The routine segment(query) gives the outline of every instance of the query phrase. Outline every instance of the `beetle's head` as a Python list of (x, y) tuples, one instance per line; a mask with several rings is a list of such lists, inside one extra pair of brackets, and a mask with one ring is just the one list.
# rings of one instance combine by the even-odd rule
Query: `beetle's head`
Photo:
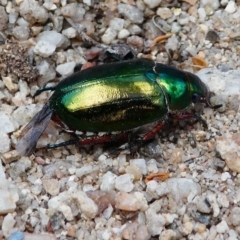
[(212, 105), (210, 101), (211, 98), (215, 95), (213, 92), (209, 91), (209, 89), (200, 79), (200, 78), (195, 75), (191, 74), (191, 83), (190, 85), (192, 97), (192, 101), (194, 104), (201, 103), (205, 104), (209, 107), (216, 109), (221, 107), (222, 105), (220, 104), (216, 105)]

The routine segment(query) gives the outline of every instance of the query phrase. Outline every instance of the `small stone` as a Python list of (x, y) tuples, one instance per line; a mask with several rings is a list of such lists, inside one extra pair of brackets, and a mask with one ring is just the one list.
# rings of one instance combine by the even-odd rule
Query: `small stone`
[(109, 24), (110, 28), (116, 31), (118, 31), (122, 30), (124, 26), (125, 20), (120, 18), (115, 17), (115, 18), (112, 19)]
[(0, 31), (5, 30), (7, 27), (8, 20), (8, 16), (6, 12), (4, 7), (2, 6), (0, 6)]
[(223, 193), (219, 193), (217, 197), (217, 201), (220, 207), (223, 207), (228, 208), (230, 203), (229, 202), (227, 195)]
[(143, 0), (146, 5), (151, 9), (159, 6), (162, 0)]
[(86, 192), (88, 197), (90, 197), (95, 203), (98, 207), (98, 215), (102, 213), (105, 209), (107, 209), (109, 205), (114, 206), (115, 206), (115, 202), (116, 194), (114, 191), (103, 191), (100, 190), (96, 191), (90, 191)]
[(19, 40), (27, 40), (29, 37), (30, 30), (29, 29), (27, 26), (17, 26), (15, 27), (14, 27), (12, 31), (13, 31), (13, 36)]
[(140, 209), (142, 205), (140, 201), (138, 199), (134, 194), (130, 194), (125, 192), (118, 192), (116, 196), (116, 203), (115, 207), (118, 209), (120, 209), (126, 211), (136, 211)]
[(53, 54), (56, 48), (56, 45), (51, 43), (47, 41), (41, 40), (42, 41), (37, 41), (39, 42), (35, 45), (34, 49), (34, 53), (35, 53), (43, 57), (48, 57)]
[(50, 80), (54, 79), (56, 75), (56, 71), (53, 68), (48, 62), (49, 61), (44, 60), (40, 62), (37, 66), (37, 68), (39, 72), (40, 78), (39, 76), (38, 81), (40, 85), (41, 86), (45, 86)]
[(56, 67), (56, 71), (63, 76), (67, 76), (71, 75), (74, 71), (74, 69), (76, 65), (76, 63), (74, 62), (66, 62), (68, 63), (61, 64)]
[(194, 227), (194, 229), (197, 233), (201, 234), (205, 232), (206, 230), (206, 225), (201, 223), (196, 223)]
[(6, 113), (2, 112), (0, 112), (0, 120), (1, 118), (0, 125), (0, 129), (2, 133), (9, 133), (13, 132), (18, 129), (19, 126), (18, 125), (16, 121), (14, 121), (13, 117), (10, 115)]
[(64, 17), (72, 18), (76, 13), (77, 3), (70, 3), (66, 5), (61, 8), (61, 12)]
[(207, 213), (207, 214), (211, 212), (211, 206), (210, 208), (209, 204), (206, 203), (206, 197), (202, 196), (197, 196), (194, 201), (196, 204), (197, 210), (202, 213)]
[(216, 226), (216, 231), (219, 233), (223, 233), (229, 230), (229, 228), (226, 222), (227, 221), (222, 220), (224, 221), (222, 221), (217, 225)]
[(63, 35), (69, 38), (75, 38), (77, 34), (76, 30), (72, 27), (69, 28), (65, 29), (62, 31), (62, 33)]
[(16, 221), (13, 216), (13, 215), (9, 213), (9, 214), (6, 215), (3, 220), (1, 230), (2, 228), (3, 235), (7, 238), (8, 238), (14, 226)]
[(23, 0), (23, 1), (20, 5), (20, 14), (24, 19), (32, 24), (36, 23), (44, 23), (47, 21), (48, 17), (48, 13), (46, 9), (44, 7), (40, 6), (39, 2), (34, 0)]
[(216, 142), (216, 149), (220, 154), (221, 156), (225, 161), (228, 167), (233, 171), (240, 173), (240, 157), (238, 153), (239, 153), (240, 149), (240, 133), (236, 133), (232, 134), (228, 133), (221, 137), (220, 136)]
[(98, 213), (98, 208), (94, 201), (90, 198), (89, 198), (85, 192), (79, 191), (72, 194), (72, 197), (76, 202), (80, 210), (84, 217), (89, 218), (95, 218)]
[(55, 196), (59, 194), (60, 189), (60, 185), (58, 180), (56, 179), (44, 179), (42, 180), (43, 186), (43, 187), (47, 193), (48, 193), (53, 196)]
[(193, 6), (194, 5), (197, 3), (197, 0), (183, 0), (183, 1), (188, 3)]
[(103, 215), (105, 219), (109, 219), (111, 217), (114, 210), (111, 204), (110, 206), (109, 204), (108, 208), (105, 209), (103, 213)]
[(211, 7), (213, 10), (217, 10), (218, 9), (220, 5), (219, 0), (200, 0), (202, 6), (206, 7), (207, 6)]
[(156, 213), (155, 210), (150, 207), (146, 212), (146, 221), (148, 228), (149, 232), (152, 236), (159, 235), (160, 235), (162, 231), (164, 228), (166, 222), (165, 221), (164, 217), (160, 214)]
[(174, 214), (166, 213), (167, 214), (162, 214), (165, 219), (167, 225), (172, 224), (174, 220), (174, 219), (178, 218), (178, 215)]
[(199, 8), (198, 10), (199, 20), (202, 22), (204, 22), (206, 17), (206, 12), (204, 8)]
[(102, 39), (102, 41), (106, 44), (111, 44), (114, 39), (116, 38), (117, 34), (116, 30), (115, 30), (111, 28), (107, 28), (107, 29), (103, 35), (101, 39)]
[(211, 206), (213, 210), (213, 216), (216, 217), (219, 215), (220, 211), (219, 205), (218, 205), (215, 194), (209, 194), (206, 196), (207, 200)]
[(231, 174), (230, 176), (229, 172), (225, 172), (221, 174), (221, 179), (222, 181), (226, 181), (227, 179), (231, 179)]
[(179, 201), (181, 199), (187, 198), (191, 195), (193, 197), (192, 195), (196, 196), (197, 195), (201, 193), (201, 186), (197, 183), (192, 180), (193, 179), (177, 178), (170, 178), (172, 179), (168, 179), (164, 182), (166, 183), (171, 195), (177, 200)]
[(84, 3), (89, 6), (91, 6), (92, 2), (91, 4), (91, 0), (83, 0), (83, 4)]
[(231, 222), (234, 226), (240, 226), (240, 207), (233, 207), (230, 211), (229, 218)]
[(11, 12), (10, 14), (9, 12), (9, 23), (11, 24), (15, 24), (17, 20), (18, 16), (19, 15), (15, 12)]
[(118, 39), (122, 39), (127, 38), (130, 34), (130, 33), (127, 29), (123, 29), (119, 31), (118, 35)]
[(150, 239), (151, 236), (148, 230), (147, 226), (143, 225), (139, 225), (141, 226), (138, 226), (137, 231), (135, 235), (135, 239), (142, 240), (146, 240)]
[(39, 34), (36, 39), (38, 43), (40, 41), (45, 41), (51, 43), (51, 44), (56, 46), (57, 48), (61, 48), (65, 45), (66, 39), (67, 38), (63, 35), (53, 30), (51, 31), (45, 31)]
[(138, 25), (134, 24), (133, 24), (128, 27), (128, 31), (133, 35), (137, 35), (141, 33), (142, 31), (142, 30)]
[(126, 172), (126, 173), (134, 175), (134, 181), (140, 180), (142, 178), (142, 174), (139, 168), (135, 166), (127, 166), (125, 170)]
[(43, 7), (49, 11), (52, 11), (57, 9), (57, 6), (51, 2), (45, 2), (43, 5)]
[(141, 171), (142, 174), (145, 175), (147, 174), (147, 168), (146, 161), (143, 159), (132, 159), (134, 160), (130, 160), (130, 166), (134, 166), (138, 167)]
[(226, 12), (230, 14), (234, 13), (237, 9), (237, 7), (235, 1), (230, 0), (227, 5), (225, 9)]
[(10, 92), (16, 92), (18, 89), (18, 85), (14, 83), (13, 82), (12, 77), (8, 76), (4, 77), (3, 75), (2, 78), (3, 82)]
[[(143, 12), (136, 7), (128, 4), (119, 4), (117, 8), (119, 13), (131, 21), (131, 22), (140, 24), (141, 23), (142, 23), (144, 19), (143, 16)], [(150, 3), (153, 0), (149, 0)], [(161, 0), (156, 0), (159, 1), (161, 2)]]
[(179, 231), (185, 236), (190, 235), (193, 230), (193, 226), (192, 222), (186, 222), (184, 223), (180, 226)]
[(157, 15), (161, 17), (161, 18), (165, 20), (171, 18), (173, 14), (172, 15), (172, 11), (168, 8), (158, 8), (157, 13)]
[(109, 171), (103, 175), (102, 178), (102, 182), (100, 188), (101, 190), (105, 191), (109, 191), (114, 190), (115, 186), (115, 182), (117, 177), (117, 175), (113, 174), (113, 173)]
[(174, 230), (169, 229), (167, 230), (163, 230), (163, 232), (161, 234), (161, 240), (172, 240), (177, 239), (177, 235), (176, 232), (172, 231)]
[(134, 176), (135, 175), (129, 174), (124, 174), (116, 178), (115, 183), (115, 188), (120, 191), (127, 192), (131, 192), (133, 190), (134, 186), (133, 182)]
[(0, 132), (1, 140), (0, 149), (0, 153), (4, 153), (9, 151), (11, 146), (11, 142), (8, 135), (5, 133)]
[(6, 152), (1, 155), (2, 157), (3, 162), (6, 164), (8, 164), (12, 162), (17, 160), (18, 158), (19, 160), (19, 155), (16, 150), (11, 150), (13, 151)]

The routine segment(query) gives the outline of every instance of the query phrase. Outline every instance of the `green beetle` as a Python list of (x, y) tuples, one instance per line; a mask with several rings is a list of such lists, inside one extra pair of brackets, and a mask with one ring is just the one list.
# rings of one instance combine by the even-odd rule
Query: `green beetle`
[[(143, 142), (153, 137), (162, 127), (170, 114), (180, 119), (193, 117), (202, 118), (194, 113), (188, 114), (183, 113), (194, 103), (201, 102), (210, 106), (209, 101), (211, 94), (205, 84), (194, 74), (177, 69), (173, 67), (161, 64), (148, 59), (137, 59), (126, 61), (101, 65), (86, 69), (69, 76), (54, 87), (40, 89), (38, 93), (48, 90), (54, 90), (53, 94), (43, 108), (30, 122), (23, 130), (24, 135), (18, 143), (16, 148), (21, 155), (30, 155), (34, 149), (39, 138), (51, 119), (57, 122), (66, 129), (74, 131), (89, 132), (107, 132), (100, 137), (97, 133), (94, 137), (88, 138), (79, 138), (74, 134), (75, 138), (67, 142), (50, 146), (50, 148), (77, 143), (77, 141), (80, 145), (102, 143), (112, 141), (127, 140), (132, 130), (151, 125), (151, 130), (144, 134), (140, 139)], [(112, 132), (118, 132), (118, 134), (112, 134)]]

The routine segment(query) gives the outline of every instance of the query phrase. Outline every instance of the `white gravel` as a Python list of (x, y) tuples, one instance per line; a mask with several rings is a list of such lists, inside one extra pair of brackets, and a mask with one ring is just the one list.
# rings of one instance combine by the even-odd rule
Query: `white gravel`
[[(194, 0), (172, 1), (166, 0), (108, 1), (24, 0), (9, 1), (0, 0), (0, 158), (0, 208), (1, 218), (0, 239), (16, 240), (23, 239), (62, 239), (94, 240), (127, 239), (139, 240), (158, 239), (239, 239), (240, 231), (240, 104), (240, 68), (239, 51), (240, 7), (238, 1), (216, 0)], [(215, 110), (206, 107), (203, 111), (203, 118), (207, 121), (208, 129), (204, 129), (201, 123), (190, 125), (184, 122), (174, 123), (161, 131), (153, 142), (145, 145), (134, 159), (124, 151), (115, 156), (98, 145), (89, 151), (73, 146), (49, 150), (37, 150), (31, 157), (19, 157), (15, 150), (15, 146), (20, 136), (21, 129), (41, 108), (51, 94), (46, 91), (33, 99), (34, 92), (40, 87), (57, 83), (56, 76), (64, 77), (72, 73), (77, 65), (92, 61), (106, 45), (120, 43), (128, 43), (138, 54), (138, 57), (150, 57), (158, 62), (169, 63), (168, 53), (172, 53), (171, 64), (198, 75), (217, 96), (211, 100), (213, 104), (223, 104), (222, 108)], [(51, 122), (39, 140), (38, 147), (69, 140), (69, 136)], [(97, 41), (90, 49), (82, 42), (87, 35)], [(170, 35), (162, 42), (152, 45), (152, 40), (165, 33)], [(206, 66), (200, 71), (201, 66), (196, 66), (195, 58), (203, 58)], [(169, 178), (162, 181), (159, 176), (168, 172)], [(79, 37), (79, 29), (86, 34)]]

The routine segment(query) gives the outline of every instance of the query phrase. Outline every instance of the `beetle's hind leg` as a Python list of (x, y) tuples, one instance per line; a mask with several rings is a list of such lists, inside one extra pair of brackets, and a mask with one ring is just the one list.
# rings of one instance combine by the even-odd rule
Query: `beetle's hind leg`
[(42, 92), (47, 91), (55, 91), (56, 87), (57, 86), (50, 86), (48, 87), (42, 87), (38, 89), (35, 93), (33, 97), (34, 97), (34, 98), (42, 93)]
[(75, 145), (79, 142), (78, 141), (77, 139), (71, 139), (71, 140), (63, 142), (56, 144), (48, 144), (46, 147), (46, 149), (55, 149), (55, 148), (67, 146), (71, 145)]

